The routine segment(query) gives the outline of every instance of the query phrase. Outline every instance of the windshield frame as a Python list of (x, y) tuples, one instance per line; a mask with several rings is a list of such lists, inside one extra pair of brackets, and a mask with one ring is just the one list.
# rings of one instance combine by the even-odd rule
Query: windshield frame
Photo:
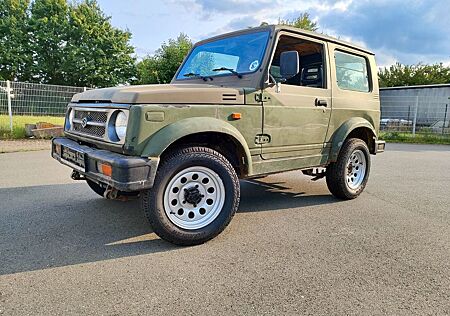
[[(272, 48), (272, 43), (274, 36), (274, 28), (271, 26), (265, 26), (263, 27), (257, 27), (224, 34), (201, 41), (195, 44), (185, 58), (175, 74), (171, 82), (173, 84), (197, 84), (222, 85), (244, 87), (253, 87), (258, 88), (260, 87), (261, 79), (267, 64), (268, 57)], [(185, 64), (195, 49), (199, 46), (209, 43), (233, 37), (255, 33), (263, 32), (268, 31), (268, 39), (262, 54), (260, 66), (255, 71), (251, 72), (242, 73), (242, 78), (238, 78), (235, 74), (229, 73), (223, 73), (211, 76), (205, 76), (213, 78), (213, 80), (208, 79), (206, 81), (199, 77), (183, 78), (178, 78), (179, 75)]]

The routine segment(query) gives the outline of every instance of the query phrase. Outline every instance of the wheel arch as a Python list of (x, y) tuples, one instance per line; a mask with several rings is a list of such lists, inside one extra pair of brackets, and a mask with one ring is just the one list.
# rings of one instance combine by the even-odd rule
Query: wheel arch
[(181, 120), (166, 126), (154, 134), (148, 141), (143, 151), (141, 156), (154, 158), (159, 160), (169, 153), (173, 149), (189, 144), (196, 145), (203, 145), (217, 151), (226, 157), (232, 163), (239, 175), (252, 174), (252, 161), (249, 148), (243, 136), (235, 127), (228, 123), (218, 119), (207, 117), (200, 117), (198, 118), (190, 118)]
[(344, 123), (337, 129), (332, 138), (332, 144), (330, 156), (330, 161), (336, 161), (338, 157), (340, 151), (345, 141), (350, 138), (357, 138), (363, 140), (368, 145), (370, 154), (375, 154), (376, 150), (375, 145), (375, 141), (377, 138), (377, 134), (375, 129), (373, 125), (367, 120), (363, 118), (352, 118)]

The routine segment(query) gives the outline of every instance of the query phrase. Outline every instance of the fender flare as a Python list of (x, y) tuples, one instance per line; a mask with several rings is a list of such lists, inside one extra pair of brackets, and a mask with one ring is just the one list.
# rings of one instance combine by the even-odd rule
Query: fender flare
[(232, 137), (243, 150), (247, 164), (247, 173), (252, 175), (252, 160), (249, 148), (245, 139), (241, 133), (233, 126), (225, 121), (209, 117), (195, 117), (191, 118), (187, 118), (167, 125), (158, 131), (149, 138), (141, 156), (151, 158), (157, 160), (168, 147), (176, 141), (183, 137), (194, 134), (210, 132), (224, 134)]
[(344, 142), (350, 133), (357, 128), (364, 127), (371, 131), (372, 137), (376, 138), (376, 132), (374, 126), (367, 120), (363, 118), (359, 117), (355, 117), (350, 119), (345, 122), (337, 129), (332, 138), (332, 145), (330, 153), (330, 161), (336, 161), (338, 157), (340, 151)]

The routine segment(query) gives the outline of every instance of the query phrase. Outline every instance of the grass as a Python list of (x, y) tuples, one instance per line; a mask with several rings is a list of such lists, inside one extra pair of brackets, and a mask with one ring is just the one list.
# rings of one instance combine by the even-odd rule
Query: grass
[[(9, 115), (0, 115), (0, 139), (22, 139), (26, 137), (25, 130), (25, 124), (35, 124), (39, 122), (45, 122), (60, 125), (64, 125), (64, 117), (46, 116), (21, 116), (17, 115), (13, 116), (13, 132), (11, 133), (9, 125)], [(387, 142), (413, 143), (426, 144), (450, 144), (450, 135), (445, 135), (430, 133), (426, 133), (416, 134), (414, 137), (411, 133), (399, 132), (380, 132), (380, 139), (384, 140)]]
[(445, 144), (450, 145), (450, 135), (448, 134), (445, 135), (433, 133), (426, 133), (416, 134), (414, 137), (411, 133), (399, 132), (380, 132), (380, 139), (384, 140), (387, 142), (408, 143), (427, 144)]
[(57, 125), (64, 125), (64, 117), (46, 116), (21, 116), (17, 115), (13, 116), (13, 132), (10, 131), (10, 121), (8, 115), (0, 115), (0, 139), (22, 139), (26, 137), (25, 128), (25, 124), (35, 124), (39, 122), (45, 122)]

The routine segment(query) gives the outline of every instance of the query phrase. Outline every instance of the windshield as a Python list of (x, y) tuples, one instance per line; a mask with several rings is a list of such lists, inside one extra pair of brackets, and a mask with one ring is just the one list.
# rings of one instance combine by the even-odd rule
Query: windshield
[(177, 76), (177, 80), (201, 77), (211, 77), (221, 75), (236, 75), (237, 72), (240, 75), (254, 72), (259, 69), (264, 55), (269, 36), (269, 31), (264, 31), (234, 36), (222, 39), (200, 45), (194, 48), (180, 70)]

